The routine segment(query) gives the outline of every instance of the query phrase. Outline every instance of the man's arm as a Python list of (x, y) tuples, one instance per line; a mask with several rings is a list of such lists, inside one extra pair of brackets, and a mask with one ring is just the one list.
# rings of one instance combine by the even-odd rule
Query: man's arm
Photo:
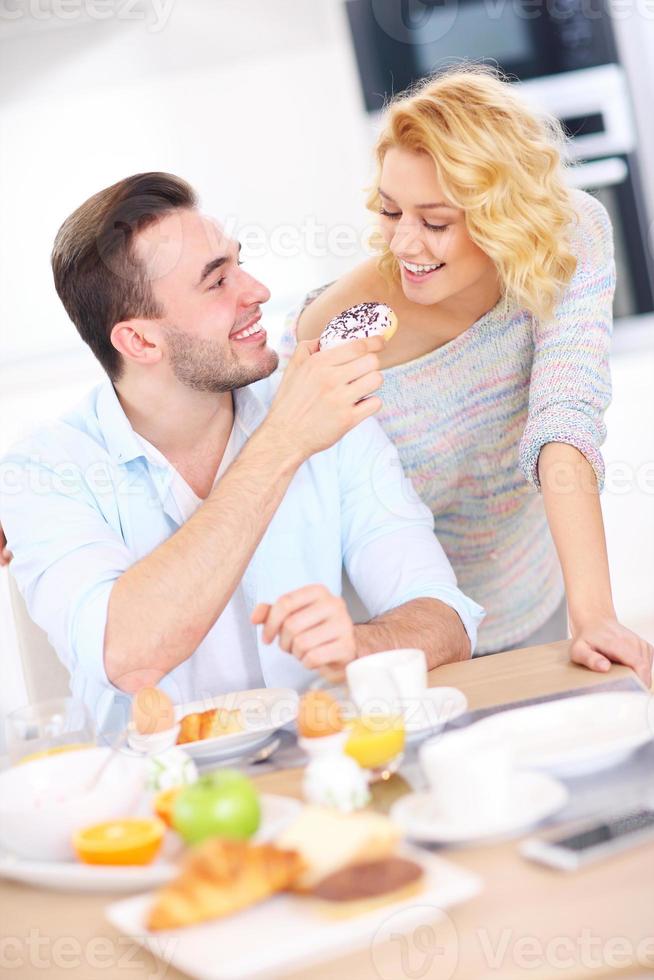
[(119, 577), (110, 595), (105, 638), (105, 669), (112, 684), (129, 693), (154, 683), (191, 656), (223, 611), (300, 465), (310, 456), (335, 444), (345, 433), (378, 410), (379, 398), (362, 399), (379, 387), (381, 380), (376, 353), (384, 343), (376, 337), (317, 354), (317, 343), (300, 346), (285, 373), (268, 416), (195, 514), (169, 539)]
[(384, 650), (411, 648), (417, 646), (425, 652), (429, 670), (446, 663), (469, 659), (471, 655), (471, 644), (461, 619), (454, 609), (438, 599), (424, 598), (409, 601), (365, 623), (353, 626), (356, 645), (356, 658)]
[(417, 647), (425, 652), (429, 670), (448, 662), (469, 659), (471, 652), (471, 643), (459, 616), (451, 607), (439, 600), (430, 598), (412, 600), (364, 624), (353, 624), (344, 598), (334, 595), (323, 585), (316, 584), (301, 588), (281, 597), (273, 604), (259, 603), (252, 615), (252, 623), (263, 626), (262, 640), (271, 644), (277, 637), (280, 648), (294, 656), (308, 669), (322, 670), (331, 680), (342, 679), (342, 668), (354, 659), (385, 650)]
[(254, 434), (207, 499), (196, 512), (174, 535), (122, 574), (113, 587), (109, 602), (104, 645), (105, 670), (110, 681), (121, 690), (132, 693), (147, 685), (155, 685), (162, 677), (191, 656), (226, 606), (269, 523), (278, 507), (302, 458), (264, 425)]

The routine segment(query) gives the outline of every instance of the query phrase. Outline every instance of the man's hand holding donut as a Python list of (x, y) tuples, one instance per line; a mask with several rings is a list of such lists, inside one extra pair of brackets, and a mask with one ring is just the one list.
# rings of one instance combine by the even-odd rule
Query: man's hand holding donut
[(380, 335), (357, 340), (337, 348), (318, 351), (318, 340), (299, 344), (285, 371), (267, 417), (261, 428), (279, 446), (288, 446), (289, 453), (304, 460), (316, 453), (331, 447), (359, 423), (375, 414), (381, 407), (381, 399), (373, 394), (383, 384), (383, 376), (379, 369), (379, 353), (386, 343)]

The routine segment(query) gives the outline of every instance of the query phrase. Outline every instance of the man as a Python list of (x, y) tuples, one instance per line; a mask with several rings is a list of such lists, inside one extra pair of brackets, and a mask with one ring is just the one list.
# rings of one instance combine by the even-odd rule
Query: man
[[(129, 177), (89, 199), (64, 222), (55, 239), (52, 262), (56, 290), (73, 322), (110, 377), (76, 409), (14, 449), (2, 464), (0, 514), (13, 557), (12, 569), (34, 620), (45, 629), (71, 675), (73, 692), (87, 701), (101, 726), (141, 686), (159, 684), (177, 703), (256, 685), (306, 687), (314, 669), (336, 667), (380, 649), (418, 646), (426, 650), (430, 666), (470, 656), (483, 611), (457, 589), (454, 574), (433, 533), (432, 517), (402, 473), (396, 452), (372, 417), (380, 407), (378, 357), (383, 341), (376, 337), (320, 353), (314, 343), (300, 347), (282, 378), (272, 376), (278, 363), (261, 324), (261, 307), (270, 292), (241, 266), (238, 247), (215, 221), (200, 212), (194, 191), (183, 181), (168, 174), (150, 173)], [(373, 618), (355, 627), (339, 592), (343, 564)]]

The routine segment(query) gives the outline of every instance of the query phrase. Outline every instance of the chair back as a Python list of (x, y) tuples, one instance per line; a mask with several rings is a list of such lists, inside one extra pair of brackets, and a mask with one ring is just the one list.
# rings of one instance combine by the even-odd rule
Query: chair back
[(18, 643), (19, 652), (29, 704), (70, 694), (69, 675), (50, 643), (46, 634), (30, 618), (24, 601), (11, 574), (9, 574), (9, 592)]

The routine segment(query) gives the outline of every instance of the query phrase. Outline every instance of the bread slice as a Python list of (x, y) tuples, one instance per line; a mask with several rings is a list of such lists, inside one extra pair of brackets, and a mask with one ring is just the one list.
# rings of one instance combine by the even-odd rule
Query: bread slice
[(304, 808), (291, 826), (286, 829), (276, 841), (276, 845), (282, 849), (298, 851), (306, 866), (306, 870), (296, 879), (292, 887), (295, 891), (310, 891), (323, 879), (349, 865), (379, 860), (388, 856), (393, 852), (400, 838), (399, 828), (385, 816), (368, 811), (348, 814), (322, 807), (309, 805)]
[(156, 895), (147, 917), (147, 929), (154, 931), (182, 927), (228, 915), (250, 906), (288, 887), (303, 869), (303, 861), (297, 853), (282, 850), (270, 844), (252, 845), (247, 842), (214, 838), (195, 848), (188, 854), (178, 878), (162, 888)]

